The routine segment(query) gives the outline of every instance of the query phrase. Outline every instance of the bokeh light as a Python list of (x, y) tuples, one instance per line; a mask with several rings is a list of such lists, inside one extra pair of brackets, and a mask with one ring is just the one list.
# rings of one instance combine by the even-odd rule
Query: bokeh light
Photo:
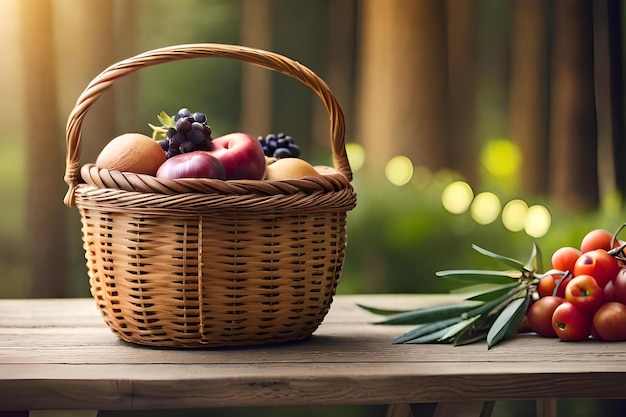
[(442, 193), (442, 204), (447, 211), (454, 214), (458, 214), (466, 212), (471, 204), (474, 196), (473, 191), (470, 185), (463, 181), (455, 181), (445, 187)]
[(385, 174), (388, 181), (397, 186), (402, 186), (408, 183), (412, 179), (414, 167), (410, 159), (405, 156), (395, 156), (388, 161), (385, 167)]
[(534, 205), (529, 207), (527, 213), (524, 228), (528, 235), (534, 238), (538, 238), (544, 236), (548, 231), (551, 225), (551, 215), (549, 211), (545, 206), (539, 205)]
[(494, 194), (490, 192), (482, 192), (475, 197), (471, 205), (470, 212), (473, 220), (482, 225), (490, 224), (497, 219), (501, 209), (501, 203), (498, 197)]
[(345, 146), (346, 151), (350, 165), (352, 171), (355, 172), (359, 171), (364, 164), (365, 160), (365, 152), (363, 146), (357, 143), (346, 143)]
[(508, 202), (504, 207), (502, 211), (502, 221), (505, 228), (510, 231), (517, 232), (524, 230), (528, 208), (528, 206), (526, 202), (520, 199), (516, 199)]
[(487, 171), (496, 176), (501, 177), (511, 176), (517, 172), (521, 164), (521, 153), (518, 147), (512, 142), (506, 139), (495, 139), (488, 142), (483, 149), (482, 157), (482, 161)]

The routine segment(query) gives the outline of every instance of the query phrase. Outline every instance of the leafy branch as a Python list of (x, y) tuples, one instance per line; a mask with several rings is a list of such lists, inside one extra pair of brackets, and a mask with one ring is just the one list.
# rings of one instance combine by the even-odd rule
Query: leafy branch
[(562, 272), (551, 270), (542, 274), (535, 272), (541, 268), (539, 249), (533, 241), (533, 248), (528, 261), (524, 262), (497, 254), (476, 245), (472, 246), (477, 252), (494, 259), (512, 269), (500, 271), (463, 269), (439, 271), (435, 275), (467, 283), (466, 290), (477, 284), (486, 284), (487, 288), (468, 296), (461, 303), (410, 310), (385, 310), (359, 304), (360, 307), (377, 315), (385, 316), (385, 319), (376, 323), (384, 325), (404, 325), (415, 324), (419, 326), (393, 339), (393, 344), (451, 343), (455, 346), (463, 345), (486, 339), (489, 350), (503, 340), (514, 337), (526, 313), (539, 280), (548, 274)]

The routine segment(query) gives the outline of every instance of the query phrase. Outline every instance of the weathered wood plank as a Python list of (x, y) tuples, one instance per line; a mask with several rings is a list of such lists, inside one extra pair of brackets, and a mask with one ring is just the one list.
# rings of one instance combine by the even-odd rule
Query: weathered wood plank
[(0, 410), (41, 409), (139, 409), (220, 407), (235, 404), (243, 406), (342, 405), (406, 403), (433, 403), (445, 401), (488, 401), (502, 399), (553, 398), (626, 398), (626, 343), (587, 342), (566, 343), (531, 335), (520, 335), (489, 350), (483, 342), (457, 348), (447, 345), (391, 345), (391, 339), (414, 326), (382, 326), (370, 324), (378, 317), (356, 307), (357, 302), (383, 307), (434, 305), (449, 301), (449, 297), (387, 296), (344, 296), (337, 298), (327, 319), (313, 336), (305, 341), (280, 345), (226, 349), (180, 349), (143, 347), (121, 341), (104, 324), (91, 300), (0, 300)]

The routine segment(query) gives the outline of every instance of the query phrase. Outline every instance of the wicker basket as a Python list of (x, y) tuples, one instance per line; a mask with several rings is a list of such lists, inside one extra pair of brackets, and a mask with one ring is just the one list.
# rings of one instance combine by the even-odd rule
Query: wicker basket
[[(346, 214), (356, 205), (356, 196), (351, 184), (352, 175), (345, 151), (343, 114), (337, 101), (324, 81), (303, 65), (275, 53), (238, 46), (214, 44), (190, 44), (152, 50), (112, 65), (92, 80), (78, 99), (67, 123), (67, 151), (65, 180), (69, 187), (64, 204), (77, 207), (81, 216), (83, 241), (92, 294), (106, 323), (122, 340), (150, 346), (206, 347), (253, 345), (300, 340), (310, 336), (322, 322), (330, 307), (342, 269), (346, 244)], [(80, 166), (81, 126), (88, 109), (117, 79), (148, 66), (199, 57), (215, 57), (239, 60), (290, 76), (312, 89), (324, 103), (330, 117), (330, 139), (334, 169), (330, 174), (280, 181), (190, 179), (166, 180), (144, 175), (100, 169), (91, 164)]]

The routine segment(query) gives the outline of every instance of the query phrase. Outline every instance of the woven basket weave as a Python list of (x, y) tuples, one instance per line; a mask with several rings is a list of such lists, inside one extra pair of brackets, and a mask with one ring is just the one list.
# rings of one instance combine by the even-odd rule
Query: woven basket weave
[[(93, 79), (78, 99), (67, 123), (66, 140), (67, 151), (65, 180), (69, 187), (65, 200), (65, 205), (77, 207), (81, 216), (83, 241), (92, 294), (106, 323), (122, 340), (150, 346), (206, 347), (253, 345), (300, 340), (311, 335), (321, 323), (329, 310), (343, 266), (346, 243), (346, 214), (356, 205), (356, 195), (351, 185), (352, 175), (345, 150), (343, 115), (339, 104), (324, 81), (303, 65), (278, 54), (239, 46), (215, 44), (190, 44), (152, 50), (112, 65)], [(315, 92), (323, 102), (330, 118), (330, 140), (334, 169), (330, 174), (278, 181), (190, 179), (168, 180), (145, 175), (99, 169), (93, 163), (80, 166), (81, 126), (88, 109), (117, 79), (146, 67), (172, 61), (212, 56), (237, 60), (278, 72), (298, 80)]]

